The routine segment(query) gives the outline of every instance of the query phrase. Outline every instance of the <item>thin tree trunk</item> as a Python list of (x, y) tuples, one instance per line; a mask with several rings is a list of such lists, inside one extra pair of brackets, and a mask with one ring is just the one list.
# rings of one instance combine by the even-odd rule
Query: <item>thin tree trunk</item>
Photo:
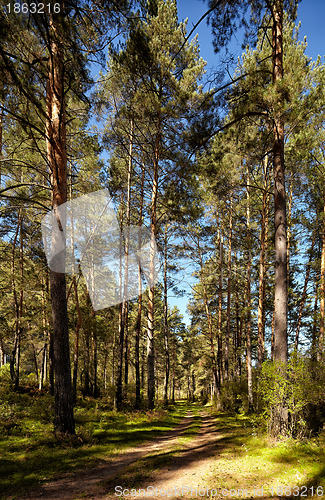
[(175, 398), (176, 380), (176, 340), (174, 336), (173, 343), (172, 357), (173, 361), (172, 378), (172, 394), (171, 399), (173, 405), (175, 402)]
[(44, 379), (45, 381), (46, 368), (47, 350), (47, 343), (46, 341), (42, 350), (42, 358), (40, 375), (39, 380), (39, 389), (40, 391), (43, 389)]
[(274, 361), (274, 339), (275, 335), (274, 326), (274, 309), (273, 311), (271, 325), (271, 360)]
[(38, 367), (37, 356), (34, 343), (32, 343), (33, 355), (34, 368), (35, 378), (36, 384), (38, 384), (39, 380), (39, 372)]
[(77, 378), (78, 374), (79, 352), (79, 337), (80, 329), (82, 325), (82, 316), (79, 301), (78, 291), (76, 279), (75, 274), (72, 279), (73, 280), (73, 284), (75, 299), (77, 314), (77, 321), (75, 329), (75, 344), (74, 353), (73, 376), (73, 401), (76, 405), (77, 393)]
[[(63, 54), (59, 23), (63, 21), (64, 6), (61, 0), (61, 14), (51, 17), (50, 24), (51, 39), (46, 99), (47, 109), (46, 138), (47, 146), (47, 157), (51, 175), (52, 195), (52, 207), (56, 215), (58, 206), (67, 201), (67, 163), (66, 140), (66, 122)], [(74, 434), (75, 430), (73, 412), (73, 404), (69, 347), (69, 335), (66, 290), (66, 280), (64, 274), (50, 270), (50, 280), (53, 326), (53, 344), (55, 388), (55, 420), (54, 425), (56, 430), (63, 433)], [(58, 225), (63, 231), (61, 223), (57, 214)], [(54, 245), (59, 243), (53, 241)]]
[[(116, 381), (115, 404), (115, 408), (118, 412), (121, 410), (123, 401), (123, 365), (124, 343), (124, 328), (125, 324), (124, 321), (123, 298), (124, 291), (123, 287), (122, 274), (122, 247), (123, 245), (122, 238), (120, 238), (119, 253), (119, 261), (120, 266), (119, 273), (119, 284), (120, 292), (122, 296), (122, 301), (119, 306), (119, 324), (118, 347), (118, 352), (117, 375)], [(121, 193), (121, 207), (120, 226), (121, 232), (123, 227), (123, 190)]]
[[(14, 390), (18, 391), (20, 379), (20, 350), (21, 344), (22, 324), (21, 320), (23, 313), (23, 303), (24, 293), (23, 289), (24, 275), (24, 266), (23, 243), (22, 218), (22, 210), (20, 207), (18, 214), (17, 229), (14, 238), (12, 250), (12, 260), (11, 264), (12, 278), (12, 286), (15, 311), (15, 332), (13, 348), (10, 363), (10, 370), (11, 378), (14, 384)], [(16, 248), (18, 235), (20, 239), (19, 252), (19, 257), (20, 277), (21, 281), (20, 288), (21, 288), (19, 293), (17, 290), (15, 275), (16, 271), (15, 267), (16, 261)]]
[(4, 366), (5, 362), (5, 355), (3, 339), (0, 333), (0, 367)]
[[(139, 409), (141, 404), (141, 392), (140, 369), (140, 335), (141, 329), (142, 307), (142, 285), (141, 268), (139, 264), (138, 271), (138, 308), (136, 325), (135, 338), (135, 365), (136, 387), (136, 396), (135, 405), (136, 409)], [(142, 247), (141, 238), (141, 229), (143, 221), (144, 188), (144, 176), (145, 172), (144, 165), (142, 165), (141, 180), (140, 206), (139, 211), (139, 240), (138, 244), (139, 250), (139, 255), (141, 252), (141, 245)]]
[(249, 171), (247, 171), (247, 187), (246, 191), (247, 195), (247, 270), (246, 289), (247, 311), (246, 336), (246, 354), (247, 374), (248, 392), (248, 396), (249, 410), (252, 410), (253, 406), (253, 394), (252, 371), (252, 357), (251, 334), (251, 238), (250, 215), (250, 186), (249, 188), (250, 180)]
[(264, 360), (265, 344), (265, 309), (264, 305), (265, 299), (266, 259), (266, 255), (268, 239), (269, 206), (269, 196), (268, 192), (269, 186), (269, 175), (268, 156), (266, 154), (264, 160), (264, 185), (262, 203), (261, 228), (261, 247), (260, 252), (259, 275), (259, 286), (258, 309), (258, 370), (261, 370), (262, 364)]
[(321, 258), (320, 281), (320, 322), (318, 344), (317, 357), (317, 361), (320, 362), (323, 356), (324, 352), (324, 331), (325, 309), (325, 193), (324, 195), (323, 217), (322, 230), (322, 239)]
[(93, 397), (96, 398), (99, 396), (98, 383), (98, 349), (97, 334), (96, 313), (95, 311), (92, 311), (92, 329), (93, 351)]
[(208, 327), (210, 347), (210, 354), (212, 370), (213, 379), (212, 380), (212, 389), (211, 393), (212, 399), (217, 393), (217, 397), (219, 401), (220, 395), (220, 388), (219, 379), (217, 371), (217, 362), (215, 352), (213, 337), (212, 323), (211, 316), (209, 308), (207, 291), (206, 286), (205, 280), (203, 275), (204, 271), (202, 258), (200, 246), (198, 240), (198, 247), (200, 264), (201, 272), (201, 280), (203, 287), (203, 296), (205, 309), (208, 323)]
[(291, 223), (292, 213), (293, 191), (293, 176), (292, 171), (290, 175), (289, 194), (288, 206), (287, 225), (287, 290), (289, 296), (290, 284), (290, 251)]
[(233, 199), (233, 194), (231, 191), (230, 202), (230, 211), (228, 245), (228, 267), (227, 274), (228, 272), (227, 282), (228, 280), (227, 287), (227, 328), (226, 332), (225, 355), (225, 378), (228, 379), (229, 377), (229, 347), (231, 331), (230, 312), (231, 314), (231, 272), (232, 254), (231, 256), (232, 248), (232, 225), (233, 225), (232, 221)]
[(237, 378), (239, 379), (241, 375), (241, 329), (239, 309), (239, 292), (238, 288), (237, 265), (237, 256), (236, 254), (235, 263), (235, 274), (234, 278), (235, 286), (235, 303), (236, 325), (236, 330), (234, 346), (235, 371)]
[(134, 121), (131, 117), (129, 143), (128, 173), (127, 178), (127, 189), (126, 212), (126, 220), (125, 243), (125, 260), (124, 287), (121, 319), (124, 323), (124, 373), (124, 378), (125, 392), (127, 392), (128, 383), (129, 361), (129, 346), (128, 323), (128, 277), (129, 255), (130, 233), (129, 235), (130, 225), (131, 203), (131, 193), (132, 171), (133, 165), (132, 161), (133, 147), (133, 139)]
[(163, 305), (164, 319), (164, 336), (165, 358), (165, 367), (164, 390), (164, 394), (163, 398), (165, 406), (168, 406), (168, 390), (170, 367), (169, 342), (168, 321), (168, 293), (167, 270), (167, 250), (168, 240), (167, 236), (168, 230), (168, 223), (165, 224), (164, 247), (164, 276), (163, 280), (164, 292), (164, 301)]
[(218, 335), (217, 333), (218, 347), (217, 361), (218, 369), (218, 377), (219, 385), (221, 388), (223, 381), (223, 358), (222, 335), (222, 303), (223, 281), (223, 239), (222, 232), (220, 232), (219, 237), (219, 273), (218, 296)]
[(317, 339), (318, 319), (317, 315), (318, 305), (318, 291), (319, 285), (318, 280), (317, 278), (315, 285), (315, 296), (314, 305), (313, 318), (312, 339), (312, 343), (311, 356), (314, 366), (317, 360)]
[(313, 231), (313, 236), (310, 250), (309, 251), (309, 260), (306, 267), (306, 272), (303, 291), (299, 310), (297, 325), (295, 337), (295, 349), (298, 350), (299, 340), (299, 336), (302, 318), (302, 315), (307, 295), (307, 290), (312, 262), (311, 261), (315, 243), (316, 237), (316, 230)]
[(156, 135), (153, 178), (151, 205), (151, 234), (150, 257), (149, 277), (148, 310), (147, 346), (147, 360), (148, 392), (148, 409), (153, 409), (155, 402), (155, 381), (154, 336), (154, 289), (155, 267), (155, 238), (157, 231), (157, 208), (158, 186), (158, 174), (161, 142), (160, 129), (160, 118), (157, 126), (158, 130)]

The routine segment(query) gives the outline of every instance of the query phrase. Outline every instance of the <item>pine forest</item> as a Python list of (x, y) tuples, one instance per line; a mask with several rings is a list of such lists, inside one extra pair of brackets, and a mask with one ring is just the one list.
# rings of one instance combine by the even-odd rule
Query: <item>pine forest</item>
[[(323, 56), (311, 57), (303, 26), (308, 15), (314, 22), (325, 13), (320, 0), (48, 0), (5, 0), (0, 9), (0, 451), (0, 499), (106, 499), (119, 497), (222, 498), (325, 498), (325, 64)], [(203, 59), (209, 43), (211, 60)]]

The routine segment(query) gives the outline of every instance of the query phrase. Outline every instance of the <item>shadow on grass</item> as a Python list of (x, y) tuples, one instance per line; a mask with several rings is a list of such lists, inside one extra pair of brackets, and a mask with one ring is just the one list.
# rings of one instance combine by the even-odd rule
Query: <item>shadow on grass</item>
[[(76, 411), (76, 422), (82, 422), (82, 426), (77, 427), (77, 436), (71, 437), (55, 437), (51, 430), (52, 426), (49, 422), (41, 424), (34, 416), (25, 423), (25, 428), (29, 429), (24, 435), (21, 430), (14, 435), (3, 436), (0, 440), (0, 499), (8, 498), (12, 494), (16, 495), (40, 484), (63, 472), (72, 472), (87, 466), (87, 469), (104, 462), (105, 457), (113, 456), (127, 448), (131, 448), (143, 442), (156, 438), (170, 439), (176, 432), (175, 428), (190, 406), (182, 403), (170, 409), (169, 413), (160, 411), (143, 413), (139, 412), (118, 414), (114, 413), (91, 415), (91, 420), (85, 415), (79, 415)], [(33, 428), (37, 429), (34, 433)]]

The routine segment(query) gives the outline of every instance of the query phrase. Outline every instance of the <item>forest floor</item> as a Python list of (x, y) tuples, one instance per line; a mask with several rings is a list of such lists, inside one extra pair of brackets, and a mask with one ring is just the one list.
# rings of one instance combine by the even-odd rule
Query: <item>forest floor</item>
[(26, 500), (46, 499), (53, 500), (76, 500), (87, 499), (98, 500), (122, 498), (171, 498), (175, 499), (188, 498), (249, 499), (258, 498), (266, 500), (285, 498), (325, 498), (325, 469), (324, 450), (319, 442), (298, 443), (286, 442), (279, 444), (269, 442), (266, 437), (259, 435), (253, 420), (243, 416), (232, 416), (225, 414), (215, 414), (208, 409), (193, 405), (190, 410), (177, 426), (163, 435), (154, 439), (125, 450), (117, 455), (108, 457), (95, 467), (72, 474), (65, 474), (54, 480), (45, 483), (28, 495), (8, 498), (18, 498)]

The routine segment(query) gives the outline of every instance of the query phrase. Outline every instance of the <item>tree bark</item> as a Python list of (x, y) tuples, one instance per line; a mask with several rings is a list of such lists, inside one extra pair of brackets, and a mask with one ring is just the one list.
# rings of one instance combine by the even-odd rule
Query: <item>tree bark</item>
[(167, 253), (168, 237), (167, 239), (168, 231), (168, 222), (165, 226), (164, 243), (164, 276), (163, 280), (164, 288), (164, 301), (163, 305), (164, 321), (164, 336), (165, 358), (165, 366), (164, 389), (164, 395), (163, 397), (165, 406), (168, 406), (168, 390), (170, 367), (169, 342), (168, 321), (168, 293), (167, 270)]
[(320, 362), (323, 357), (324, 351), (324, 331), (325, 309), (325, 193), (324, 195), (323, 217), (322, 230), (322, 239), (321, 258), (320, 281), (320, 323), (318, 343), (317, 357), (317, 361)]
[(236, 325), (236, 329), (234, 345), (235, 372), (238, 379), (240, 379), (241, 375), (241, 323), (239, 311), (239, 291), (238, 287), (237, 268), (237, 254), (235, 257), (235, 269), (234, 274), (235, 274), (234, 278), (235, 286), (235, 303)]
[[(136, 409), (139, 409), (141, 404), (141, 391), (140, 368), (140, 334), (141, 330), (142, 308), (142, 285), (141, 268), (139, 264), (138, 271), (138, 306), (136, 326), (135, 337), (135, 366), (136, 388), (136, 394), (135, 405)], [(143, 221), (144, 188), (144, 176), (145, 172), (144, 165), (142, 165), (141, 180), (140, 204), (139, 211), (139, 253), (141, 253), (141, 229)]]
[(220, 388), (223, 382), (223, 358), (222, 335), (222, 303), (223, 281), (223, 238), (221, 230), (219, 236), (219, 272), (218, 295), (218, 332), (217, 336), (218, 346), (217, 362), (218, 368), (218, 379)]
[(161, 142), (160, 129), (160, 117), (157, 125), (158, 131), (156, 135), (154, 159), (153, 179), (151, 205), (151, 235), (150, 258), (149, 276), (150, 282), (148, 297), (148, 317), (147, 340), (147, 371), (148, 381), (147, 379), (148, 389), (147, 393), (148, 397), (148, 409), (153, 409), (155, 402), (155, 374), (154, 351), (154, 288), (155, 266), (155, 238), (157, 231), (157, 208), (158, 186), (158, 174)]
[[(274, 123), (273, 166), (274, 172), (274, 194), (275, 248), (275, 281), (274, 340), (274, 353), (275, 361), (280, 361), (286, 364), (288, 359), (287, 336), (287, 230), (286, 207), (285, 175), (284, 154), (284, 122), (280, 108), (275, 112)], [(272, 37), (273, 53), (273, 83), (276, 89), (283, 79), (283, 36), (282, 32), (283, 16), (283, 0), (275, 0), (273, 6), (273, 33)], [(281, 109), (281, 96), (277, 104)]]
[[(62, 39), (60, 32), (60, 22), (65, 8), (61, 1), (61, 14), (51, 16), (49, 29), (51, 34), (50, 51), (46, 98), (47, 110), (46, 136), (47, 148), (47, 157), (51, 175), (52, 195), (52, 208), (56, 214), (58, 206), (67, 201), (67, 163), (66, 140), (66, 120), (64, 82), (64, 55)], [(68, 320), (65, 275), (50, 270), (50, 281), (53, 327), (53, 348), (55, 387), (55, 417), (54, 422), (55, 430), (64, 433), (74, 434), (75, 430), (73, 412), (73, 404), (70, 361)], [(63, 230), (61, 223), (57, 214), (58, 225)]]
[(200, 264), (201, 272), (201, 278), (203, 289), (203, 296), (205, 309), (208, 323), (208, 327), (210, 348), (210, 354), (212, 370), (212, 377), (211, 393), (212, 399), (216, 394), (219, 401), (220, 395), (220, 386), (217, 367), (217, 362), (216, 358), (214, 345), (212, 325), (212, 321), (210, 312), (209, 308), (207, 290), (205, 281), (203, 273), (203, 264), (200, 245), (198, 240), (198, 247)]
[(307, 295), (307, 290), (309, 279), (311, 267), (311, 261), (315, 243), (316, 237), (316, 230), (314, 230), (312, 240), (311, 247), (309, 251), (309, 260), (306, 267), (306, 272), (303, 291), (299, 310), (297, 325), (295, 337), (295, 349), (298, 350), (299, 340), (299, 336), (302, 318), (302, 315)]
[[(118, 352), (117, 373), (116, 380), (115, 403), (115, 408), (118, 412), (121, 410), (123, 401), (123, 365), (124, 343), (124, 334), (125, 332), (124, 327), (125, 325), (124, 320), (123, 299), (119, 306), (119, 324), (118, 347)], [(120, 292), (122, 296), (124, 292), (123, 288), (122, 273), (122, 251), (123, 245), (122, 238), (120, 238), (119, 253), (119, 263), (120, 267), (119, 272), (119, 282)], [(121, 232), (123, 227), (123, 190), (121, 193), (121, 207), (120, 226)]]
[[(284, 152), (284, 122), (282, 114), (284, 96), (280, 88), (283, 78), (283, 0), (275, 0), (272, 7), (273, 25), (272, 36), (273, 58), (273, 86), (279, 97), (276, 106), (274, 120), (273, 169), (274, 179), (274, 212), (275, 234), (275, 278), (274, 323), (274, 360), (278, 363), (281, 376), (286, 377), (285, 369), (288, 359), (287, 318), (288, 298), (287, 267), (287, 228), (286, 205)], [(272, 436), (286, 435), (288, 427), (288, 412), (284, 396), (272, 410), (271, 432)]]
[(253, 410), (253, 394), (252, 371), (252, 357), (251, 334), (251, 238), (250, 215), (250, 186), (249, 188), (250, 180), (249, 171), (247, 171), (247, 185), (246, 189), (247, 197), (247, 211), (246, 215), (247, 231), (247, 267), (246, 290), (247, 311), (246, 334), (246, 357), (247, 373), (248, 395), (249, 410)]
[(75, 274), (72, 279), (73, 279), (73, 284), (77, 314), (77, 321), (75, 329), (75, 345), (74, 352), (73, 375), (73, 401), (76, 405), (77, 393), (77, 378), (78, 374), (79, 354), (79, 336), (80, 330), (82, 323), (82, 316), (79, 302), (79, 298), (77, 284)]
[(230, 202), (230, 211), (228, 245), (228, 267), (227, 271), (228, 275), (227, 280), (227, 328), (226, 332), (225, 355), (225, 378), (228, 379), (229, 377), (229, 347), (231, 331), (230, 312), (231, 314), (231, 272), (232, 254), (231, 256), (232, 248), (232, 221), (233, 199), (233, 194), (231, 191)]
[[(14, 340), (10, 363), (10, 370), (11, 378), (13, 382), (15, 391), (19, 390), (20, 372), (20, 358), (21, 338), (22, 328), (21, 319), (23, 311), (23, 245), (22, 222), (22, 209), (20, 208), (18, 212), (18, 216), (17, 227), (13, 242), (12, 253), (11, 272), (12, 270), (12, 286), (15, 311), (15, 331)], [(20, 243), (19, 256), (21, 280), (21, 289), (18, 294), (15, 277), (16, 268), (15, 270), (16, 256), (16, 248), (18, 236), (20, 236)]]
[(261, 247), (260, 252), (259, 275), (259, 286), (258, 309), (258, 370), (261, 370), (262, 364), (264, 360), (265, 342), (265, 312), (264, 303), (265, 301), (266, 257), (268, 238), (269, 207), (269, 196), (268, 192), (269, 184), (269, 173), (268, 156), (265, 155), (263, 167), (264, 171), (264, 185), (262, 201), (261, 228)]

